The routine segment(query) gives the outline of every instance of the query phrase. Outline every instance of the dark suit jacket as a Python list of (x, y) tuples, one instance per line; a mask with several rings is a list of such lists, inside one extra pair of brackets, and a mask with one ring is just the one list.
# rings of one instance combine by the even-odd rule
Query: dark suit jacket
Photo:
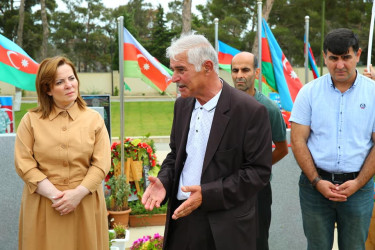
[[(218, 101), (215, 112), (205, 155), (201, 179), (202, 197), (202, 204), (199, 209), (206, 211), (215, 243), (217, 249), (255, 249), (256, 229), (255, 207), (256, 203), (256, 194), (270, 180), (272, 155), (271, 132), (268, 116), (266, 108), (249, 95), (230, 86), (224, 82), (221, 95)], [(173, 125), (171, 130), (170, 143), (171, 152), (167, 156), (163, 163), (158, 176), (167, 191), (167, 196), (165, 202), (169, 198), (166, 228), (165, 229), (165, 247), (168, 247), (168, 234), (173, 228), (171, 216), (176, 208), (176, 198), (180, 175), (186, 158), (186, 145), (192, 111), (195, 103), (195, 98), (178, 98), (175, 104)], [(191, 240), (187, 234), (180, 237), (187, 237)]]

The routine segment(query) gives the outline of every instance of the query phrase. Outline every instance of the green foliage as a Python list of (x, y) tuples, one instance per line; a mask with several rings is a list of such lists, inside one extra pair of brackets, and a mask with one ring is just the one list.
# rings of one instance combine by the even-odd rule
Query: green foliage
[[(147, 135), (145, 134), (154, 135), (168, 135), (170, 134), (173, 118), (173, 112), (174, 102), (127, 102), (125, 105), (125, 135), (128, 136)], [(116, 137), (120, 137), (120, 102), (111, 102), (111, 114), (112, 136)], [(15, 113), (15, 123), (17, 127), (24, 114), (30, 109), (38, 105), (35, 103), (22, 103), (21, 110)]]
[(110, 231), (109, 232), (109, 249), (112, 245), (112, 243), (115, 238), (115, 233)]
[[(137, 136), (144, 135), (148, 133), (151, 135), (169, 135), (171, 129), (173, 118), (173, 112), (174, 102), (129, 102), (124, 104), (125, 124), (125, 132), (124, 132), (126, 136)], [(119, 137), (120, 135), (120, 102), (111, 102), (111, 109), (112, 135)]]
[(113, 96), (118, 96), (119, 94), (119, 88), (116, 86), (115, 86), (113, 94)]
[(116, 239), (125, 239), (126, 235), (126, 228), (123, 224), (119, 223), (121, 224), (114, 223), (113, 228), (114, 231), (116, 236)]
[(152, 211), (146, 210), (140, 200), (137, 200), (133, 201), (129, 201), (129, 206), (131, 209), (131, 215), (142, 215), (146, 214), (150, 215), (155, 214), (163, 214), (167, 212), (167, 203), (162, 206), (158, 208), (154, 208)]
[(169, 47), (171, 39), (176, 35), (176, 32), (170, 31), (166, 28), (166, 22), (164, 18), (164, 11), (160, 3), (156, 12), (156, 17), (153, 24), (151, 35), (151, 39), (143, 45), (149, 53), (155, 57), (164, 65), (169, 65), (169, 59), (167, 59), (165, 55), (166, 53), (166, 48)]
[[(182, 23), (181, 17), (183, 0), (169, 0), (169, 11), (164, 10), (160, 5), (156, 8), (150, 3), (145, 0), (129, 0), (126, 4), (114, 9), (103, 7), (103, 0), (61, 0), (66, 4), (67, 10), (57, 9), (56, 0), (46, 0), (48, 25), (50, 29), (48, 40), (48, 56), (63, 54), (70, 58), (75, 64), (79, 72), (103, 71), (118, 70), (118, 64), (117, 17), (124, 16), (124, 25), (129, 31), (154, 57), (168, 67), (169, 62), (165, 57), (165, 50), (169, 45), (172, 38), (180, 34)], [(325, 0), (324, 33), (321, 32), (322, 18), (322, 1), (300, 0), (276, 0), (273, 5), (268, 22), (278, 42), (284, 53), (293, 66), (303, 66), (304, 60), (303, 50), (304, 20), (306, 14), (310, 16), (309, 40), (317, 62), (321, 59), (321, 40), (330, 30), (340, 27), (346, 27), (354, 30), (359, 36), (363, 55), (360, 60), (360, 64), (366, 64), (367, 45), (372, 6), (372, 1)], [(207, 0), (207, 2), (196, 6), (199, 15), (192, 13), (192, 29), (206, 36), (214, 45), (214, 18), (219, 18), (219, 39), (237, 49), (251, 51), (257, 30), (257, 0)], [(25, 4), (25, 16), (22, 48), (33, 58), (39, 62), (43, 59), (40, 55), (42, 36), (43, 36), (39, 4), (38, 0), (27, 0)], [(15, 1), (0, 0), (0, 33), (15, 42), (17, 38), (17, 29), (19, 21), (19, 4)], [(375, 57), (375, 45), (371, 54)], [(263, 9), (267, 1), (263, 0)]]
[(123, 211), (128, 209), (128, 199), (130, 192), (130, 186), (126, 181), (126, 176), (124, 175), (119, 175), (118, 177), (114, 176), (111, 177), (106, 183), (106, 185), (110, 186), (111, 190), (111, 194), (106, 197), (106, 201), (107, 209), (111, 211)]

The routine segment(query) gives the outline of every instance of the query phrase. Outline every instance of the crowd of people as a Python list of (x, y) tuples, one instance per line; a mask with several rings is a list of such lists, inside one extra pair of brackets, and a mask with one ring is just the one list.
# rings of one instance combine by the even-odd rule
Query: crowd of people
[[(272, 203), (271, 174), (272, 166), (288, 154), (285, 125), (279, 106), (255, 88), (255, 79), (259, 77), (258, 60), (254, 54), (243, 51), (232, 58), (231, 72), (234, 88), (218, 76), (219, 65), (216, 51), (203, 35), (187, 34), (173, 41), (166, 52), (173, 72), (172, 81), (176, 83), (181, 96), (175, 101), (173, 122), (170, 137), (170, 150), (157, 177), (149, 177), (150, 184), (143, 195), (142, 202), (147, 210), (151, 210), (168, 202), (168, 210), (164, 236), (164, 249), (192, 250), (235, 249), (269, 249), (268, 242)], [(291, 144), (293, 153), (300, 168), (299, 195), (304, 230), (309, 250), (332, 250), (334, 228), (337, 224), (339, 249), (364, 249), (373, 208), (373, 176), (375, 172), (375, 151), (372, 146), (375, 139), (375, 84), (370, 78), (375, 77), (372, 69), (361, 74), (355, 69), (361, 55), (358, 37), (349, 29), (334, 29), (324, 39), (324, 59), (329, 73), (305, 85), (300, 91), (295, 101), (291, 115)], [(46, 58), (40, 65), (36, 82), (38, 105), (23, 117), (18, 128), (15, 149), (15, 169), (25, 183), (21, 206), (19, 229), (19, 249), (108, 249), (108, 228), (103, 192), (101, 183), (110, 168), (110, 150), (108, 134), (103, 121), (99, 114), (87, 108), (79, 93), (79, 82), (75, 68), (66, 57)]]

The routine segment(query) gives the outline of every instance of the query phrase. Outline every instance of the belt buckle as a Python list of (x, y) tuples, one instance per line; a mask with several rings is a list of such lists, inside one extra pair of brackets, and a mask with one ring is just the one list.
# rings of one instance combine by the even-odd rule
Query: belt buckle
[(335, 174), (333, 173), (331, 173), (331, 181), (333, 184), (337, 184), (340, 185), (344, 182), (342, 180), (338, 181), (339, 180), (335, 180)]

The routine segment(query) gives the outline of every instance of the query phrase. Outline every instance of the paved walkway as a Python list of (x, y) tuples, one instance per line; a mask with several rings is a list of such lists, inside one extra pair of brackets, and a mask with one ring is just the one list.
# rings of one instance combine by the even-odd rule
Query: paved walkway
[[(127, 249), (130, 249), (131, 246), (134, 241), (146, 235), (150, 235), (152, 236), (156, 233), (158, 233), (162, 235), (164, 235), (164, 226), (152, 226), (148, 227), (133, 227), (129, 228), (130, 234), (130, 239), (126, 246)], [(169, 138), (167, 137), (156, 138), (158, 137), (154, 138), (153, 138), (155, 142), (156, 152), (157, 158), (160, 164), (162, 163), (166, 156), (169, 152)], [(336, 229), (335, 231), (335, 241), (334, 243), (333, 250), (338, 250), (337, 242), (337, 238)], [(296, 249), (272, 249), (275, 250), (298, 250)], [(299, 232), (301, 236), (301, 233), (303, 236), (303, 232)], [(269, 240), (273, 240), (271, 236)], [(277, 221), (276, 217), (274, 221), (274, 222)], [(274, 207), (276, 204), (278, 203), (274, 203)], [(282, 166), (278, 166), (277, 168)], [(275, 207), (272, 208), (275, 209)]]

